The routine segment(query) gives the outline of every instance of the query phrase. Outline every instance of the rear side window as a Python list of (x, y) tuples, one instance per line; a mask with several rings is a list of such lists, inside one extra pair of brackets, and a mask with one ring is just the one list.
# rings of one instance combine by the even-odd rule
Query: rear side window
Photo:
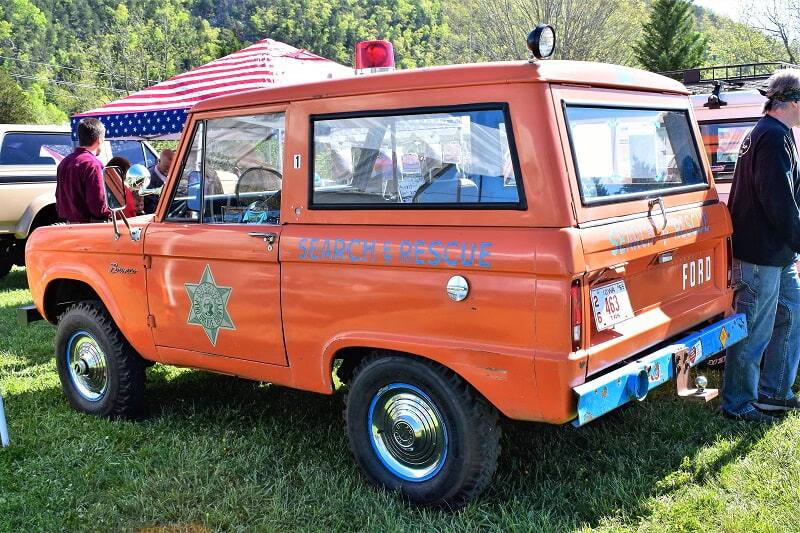
[(5, 165), (56, 165), (65, 157), (73, 151), (73, 145), (70, 133), (57, 134), (19, 132), (15, 133), (11, 132), (4, 135), (0, 149), (0, 164)]
[(688, 112), (679, 110), (637, 109), (570, 105), (565, 105), (565, 112), (569, 130), (572, 151), (577, 171), (582, 200), (586, 204), (620, 201), (640, 197), (681, 192), (708, 187), (690, 125)]
[(313, 120), (313, 185), (311, 203), (313, 207), (395, 208), (522, 207), (521, 192), (507, 111), (502, 105), (493, 104), (488, 108), (427, 111), (397, 111), (378, 115), (326, 118), (317, 116)]
[(722, 181), (731, 181), (738, 156), (739, 148), (743, 140), (756, 123), (756, 119), (739, 121), (719, 123), (707, 123), (699, 124), (704, 145), (715, 179)]

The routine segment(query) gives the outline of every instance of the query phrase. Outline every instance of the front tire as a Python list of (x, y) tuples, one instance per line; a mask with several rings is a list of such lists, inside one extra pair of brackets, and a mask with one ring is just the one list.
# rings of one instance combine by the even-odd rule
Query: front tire
[(56, 361), (62, 388), (71, 406), (79, 411), (107, 418), (134, 418), (140, 413), (143, 402), (145, 377), (145, 367), (144, 362), (125, 339), (102, 304), (96, 301), (83, 301), (72, 306), (60, 317), (56, 338)]
[(357, 464), (366, 478), (375, 485), (400, 492), (414, 504), (459, 509), (483, 491), (495, 472), (500, 451), (500, 431), (497, 411), (471, 387), (453, 372), (430, 361), (386, 353), (376, 353), (359, 364), (349, 385), (345, 412), (350, 448)]

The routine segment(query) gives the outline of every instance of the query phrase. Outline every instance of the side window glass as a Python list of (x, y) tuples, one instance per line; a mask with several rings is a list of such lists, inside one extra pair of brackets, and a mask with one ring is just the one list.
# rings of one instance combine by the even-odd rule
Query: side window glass
[(256, 224), (279, 224), (283, 151), (285, 128), (285, 118), (283, 113), (266, 114), (220, 118), (208, 121), (207, 128), (204, 167), (204, 194), (203, 223)]
[(166, 215), (167, 219), (178, 221), (195, 221), (199, 220), (200, 204), (200, 180), (202, 165), (202, 151), (205, 123), (200, 121), (195, 129), (191, 147), (184, 162), (179, 181), (175, 189)]
[(508, 133), (510, 129), (504, 109), (461, 110), (384, 116), (320, 119), (313, 121), (314, 140), (312, 205), (369, 205), (382, 204), (388, 207), (411, 207), (415, 204), (427, 204), (449, 208), (455, 205), (478, 204), (516, 206), (520, 205), (520, 195), (512, 157), (513, 147)]

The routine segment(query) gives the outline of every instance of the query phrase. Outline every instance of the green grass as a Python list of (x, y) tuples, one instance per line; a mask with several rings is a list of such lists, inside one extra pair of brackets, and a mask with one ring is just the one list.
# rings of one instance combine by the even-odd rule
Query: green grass
[(350, 457), (343, 429), (341, 394), (322, 396), (216, 375), (155, 365), (148, 375), (148, 416), (139, 422), (105, 421), (72, 411), (61, 392), (52, 356), (54, 328), (41, 322), (25, 329), (16, 326), (15, 307), (31, 301), (23, 271), (17, 270), (0, 283), (0, 388), (6, 400), (12, 447), (0, 450), (0, 531), (98, 531), (154, 528), (158, 531), (261, 530), (461, 531), (470, 530), (521, 531), (800, 531), (800, 416), (794, 415), (768, 429), (723, 420), (715, 412), (716, 402), (710, 406), (678, 401), (668, 385), (643, 402), (611, 414), (581, 429), (504, 421), (503, 456), (493, 483), (478, 500), (457, 514), (409, 507), (396, 497), (370, 488), (360, 477)]

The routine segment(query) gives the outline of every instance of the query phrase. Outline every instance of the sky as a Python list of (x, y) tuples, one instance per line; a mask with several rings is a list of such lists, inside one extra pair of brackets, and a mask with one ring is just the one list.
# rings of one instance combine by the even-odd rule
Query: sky
[(734, 20), (738, 20), (742, 12), (743, 0), (695, 0), (694, 3), (700, 6), (714, 11), (720, 14), (728, 17)]

